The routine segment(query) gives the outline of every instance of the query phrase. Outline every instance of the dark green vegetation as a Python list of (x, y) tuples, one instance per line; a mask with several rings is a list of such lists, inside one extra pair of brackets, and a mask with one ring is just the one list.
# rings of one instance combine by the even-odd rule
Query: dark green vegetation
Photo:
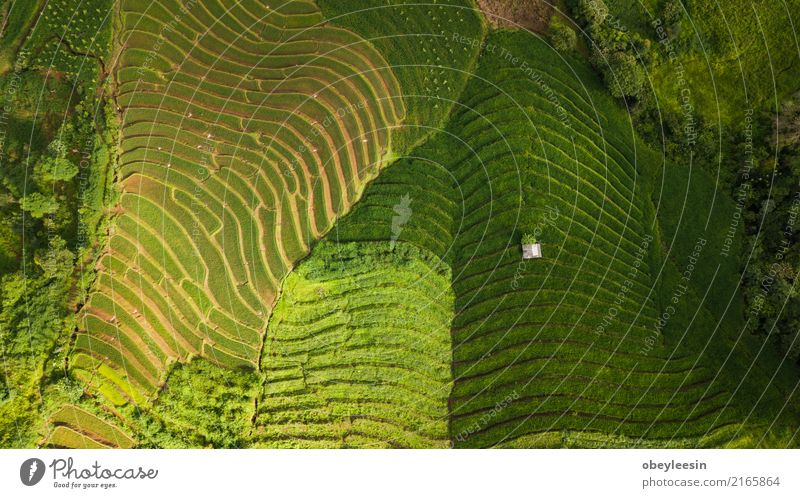
[[(291, 0), (88, 1), (4, 3), (0, 43), (0, 88), (3, 92), (0, 247), (0, 355), (0, 445), (68, 447), (636, 447), (797, 446), (800, 428), (796, 274), (800, 116), (795, 51), (779, 38), (790, 32), (792, 4), (733, 2), (713, 9), (700, 2), (574, 0), (557, 17), (537, 19), (542, 33), (490, 28), (472, 1)], [(543, 258), (523, 260), (520, 243), (540, 242)], [(754, 14), (740, 23), (724, 22), (747, 8)]]
[(722, 231), (745, 230), (743, 244), (734, 246), (734, 257), (741, 257), (742, 287), (746, 305), (746, 328), (772, 344), (791, 364), (800, 361), (798, 334), (800, 301), (795, 290), (800, 243), (795, 226), (800, 198), (796, 197), (800, 167), (800, 109), (796, 68), (800, 54), (796, 31), (800, 2), (742, 1), (713, 2), (645, 1), (642, 9), (627, 1), (575, 0), (568, 3), (590, 49), (593, 64), (601, 72), (611, 93), (624, 98), (638, 129), (650, 144), (676, 163), (706, 170), (713, 178), (722, 194), (733, 198), (736, 205)]
[(7, 73), (14, 65), (20, 47), (25, 41), (33, 20), (37, 17), (45, 1), (38, 0), (29, 2), (5, 1), (0, 8), (2, 15), (2, 24), (0, 28), (0, 72)]
[[(484, 55), (445, 131), (383, 173), (349, 217), (330, 236), (342, 241), (387, 239), (393, 237), (392, 206), (408, 195), (413, 210), (398, 239), (431, 249), (452, 266), (456, 316), (453, 322), (454, 387), (451, 396), (451, 435), (457, 446), (530, 445), (622, 446), (633, 445), (673, 446), (757, 445), (767, 430), (788, 438), (797, 423), (796, 414), (775, 420), (793, 387), (793, 372), (780, 365), (774, 351), (742, 332), (742, 303), (737, 288), (738, 253), (721, 259), (726, 225), (735, 207), (721, 196), (710, 215), (704, 208), (715, 193), (713, 181), (701, 170), (694, 172), (669, 164), (661, 175), (661, 158), (630, 140), (630, 121), (604, 93), (580, 62), (554, 63), (551, 49), (521, 33), (489, 36), (487, 47), (502, 47), (525, 63)], [(518, 243), (526, 232), (541, 240), (546, 259), (521, 262)], [(737, 247), (741, 237), (737, 233), (730, 245)]]
[[(100, 56), (107, 54), (110, 44), (109, 1), (84, 2), (96, 15), (88, 16), (75, 11), (71, 1), (48, 1), (46, 7), (35, 2), (4, 2), (0, 59), (0, 87), (2, 103), (0, 122), (0, 263), (2, 304), (0, 308), (0, 354), (4, 360), (0, 377), (0, 446), (34, 446), (42, 414), (51, 410), (48, 392), (60, 392), (72, 382), (63, 378), (63, 357), (74, 321), (74, 306), (82, 300), (81, 291), (91, 278), (82, 264), (93, 259), (102, 243), (99, 234), (108, 197), (110, 146), (116, 139), (115, 122), (107, 122), (107, 101), (98, 82), (104, 76)], [(74, 436), (59, 429), (56, 439), (75, 441)], [(65, 33), (63, 44), (55, 42)], [(76, 53), (71, 46), (88, 53)], [(74, 395), (77, 389), (65, 389)]]

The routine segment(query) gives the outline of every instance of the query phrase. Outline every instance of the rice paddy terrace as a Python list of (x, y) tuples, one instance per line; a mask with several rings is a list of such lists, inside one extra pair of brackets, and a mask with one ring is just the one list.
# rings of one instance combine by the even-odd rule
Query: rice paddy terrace
[[(709, 275), (699, 277), (692, 288), (681, 292), (678, 271), (685, 272), (694, 248), (674, 245), (680, 203), (703, 205), (713, 189), (711, 180), (695, 173), (690, 194), (680, 188), (685, 182), (654, 190), (658, 158), (634, 140), (627, 117), (616, 109), (582, 63), (556, 61), (549, 46), (524, 34), (499, 33), (488, 37), (487, 46), (502, 47), (519, 60), (483, 56), (445, 131), (384, 172), (352, 213), (328, 237), (344, 242), (395, 238), (432, 250), (451, 266), (455, 306), (452, 334), (454, 387), (450, 397), (450, 435), (455, 446), (674, 446), (755, 445), (767, 430), (797, 425), (789, 418), (772, 425), (789, 392), (757, 370), (774, 371), (776, 364), (747, 352), (759, 349), (747, 338), (712, 333), (722, 326), (738, 333), (741, 324), (729, 316), (711, 316), (704, 305), (705, 299), (737, 303), (737, 296), (720, 294)], [(708, 242), (708, 253), (695, 254), (699, 266), (719, 267), (720, 231), (702, 229), (707, 214), (702, 209), (687, 214), (681, 228)], [(521, 261), (519, 239), (525, 232), (537, 234), (545, 252), (543, 260)], [(398, 233), (392, 222), (393, 207), (405, 196), (412, 198), (413, 213)], [(721, 199), (712, 222), (724, 224), (734, 207)], [(764, 394), (756, 401), (742, 393), (751, 388)], [(730, 267), (714, 276), (727, 281)], [(669, 219), (668, 229), (659, 230), (661, 218)], [(675, 251), (665, 258), (662, 247)]]
[(243, 2), (229, 8), (218, 2), (191, 3), (122, 1), (119, 6), (121, 51), (116, 71), (121, 128), (120, 147), (120, 195), (116, 225), (92, 295), (81, 314), (81, 330), (76, 339), (72, 367), (77, 376), (90, 379), (113, 401), (154, 393), (169, 362), (198, 354), (226, 366), (257, 365), (263, 334), (280, 281), (309, 247), (356, 200), (365, 182), (374, 175), (391, 148), (390, 129), (404, 117), (403, 103), (396, 79), (380, 54), (348, 30), (320, 25), (321, 14), (310, 2)]
[[(186, 445), (278, 447), (756, 446), (798, 424), (786, 407), (792, 399), (773, 358), (740, 332), (741, 298), (713, 286), (734, 281), (735, 263), (721, 264), (710, 274), (732, 203), (721, 199), (703, 230), (682, 225), (678, 196), (701, 198), (715, 187), (699, 174), (684, 191), (660, 174), (661, 159), (638, 140), (631, 124), (584, 61), (555, 52), (546, 42), (526, 32), (496, 31), (490, 34), (464, 1), (432, 6), (390, 1), (391, 11), (410, 20), (388, 26), (381, 2), (309, 2), (187, 2), (124, 0), (119, 3), (118, 59), (113, 73), (120, 123), (118, 189), (114, 222), (89, 300), (81, 310), (69, 371), (88, 386), (94, 413), (73, 405), (51, 415), (48, 445), (62, 447), (162, 445), (150, 430), (159, 423)], [(216, 380), (213, 395), (238, 433), (215, 433), (215, 422), (206, 420), (192, 378), (206, 375)], [(535, 234), (543, 246), (543, 259), (522, 261), (519, 242), (523, 234)], [(690, 256), (704, 264), (690, 284), (681, 288)], [(688, 230), (704, 245), (675, 243), (675, 233)], [(428, 44), (401, 37), (434, 33)], [(192, 405), (180, 416), (173, 407)]]
[(453, 308), (449, 269), (434, 255), (412, 245), (377, 242), (362, 244), (322, 244), (315, 249), (312, 257), (287, 278), (282, 295), (270, 325), (263, 358), (264, 386), (256, 423), (256, 439), (261, 447), (444, 447), (448, 445), (448, 397), (452, 386), (450, 326)]
[[(654, 287), (658, 259), (651, 229), (654, 223), (646, 177), (652, 165), (637, 161), (628, 123), (591, 84), (587, 74), (576, 77), (565, 64), (554, 64), (547, 45), (508, 35), (490, 39), (529, 63), (531, 71), (500, 58), (485, 58), (447, 130), (464, 143), (451, 169), (464, 196), (463, 211), (459, 213), (453, 262), (457, 314), (453, 324), (455, 386), (451, 398), (452, 435), (465, 447), (514, 443), (521, 438), (534, 438), (522, 444), (541, 445), (551, 433), (572, 429), (584, 432), (632, 434), (653, 437), (650, 428), (670, 430), (657, 419), (679, 419), (687, 404), (712, 402), (714, 395), (703, 399), (703, 368), (692, 368), (692, 358), (661, 358), (657, 346), (651, 355), (642, 354), (658, 312)], [(521, 262), (518, 242), (522, 232), (536, 232), (548, 251), (546, 262)], [(675, 391), (684, 380), (688, 389)], [(697, 433), (708, 433), (705, 425)]]

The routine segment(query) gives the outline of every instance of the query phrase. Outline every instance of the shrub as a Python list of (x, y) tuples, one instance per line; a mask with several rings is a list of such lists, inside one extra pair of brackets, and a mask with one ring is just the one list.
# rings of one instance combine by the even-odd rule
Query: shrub
[(603, 0), (580, 0), (577, 7), (577, 12), (579, 19), (584, 20), (591, 26), (602, 24), (606, 19), (608, 17), (609, 11)]
[(56, 200), (37, 192), (34, 192), (22, 198), (21, 203), (21, 208), (25, 211), (29, 212), (34, 218), (41, 219), (46, 215), (55, 213), (58, 208), (58, 204)]
[(537, 237), (533, 234), (529, 233), (525, 233), (522, 235), (522, 239), (521, 241), (523, 245), (535, 244), (538, 242)]
[(674, 26), (682, 19), (684, 10), (679, 0), (668, 0), (664, 5), (661, 11), (661, 16), (667, 26)]
[(553, 16), (550, 22), (549, 29), (551, 43), (556, 50), (567, 52), (575, 49), (577, 42), (577, 34), (560, 16)]
[(72, 162), (65, 158), (61, 157), (45, 157), (35, 165), (34, 170), (36, 178), (44, 185), (51, 184), (54, 182), (65, 182), (74, 178), (78, 172), (78, 168)]
[(613, 96), (618, 97), (639, 97), (644, 87), (645, 79), (644, 71), (635, 56), (625, 52), (618, 51), (610, 54), (604, 61), (603, 72), (606, 83)]

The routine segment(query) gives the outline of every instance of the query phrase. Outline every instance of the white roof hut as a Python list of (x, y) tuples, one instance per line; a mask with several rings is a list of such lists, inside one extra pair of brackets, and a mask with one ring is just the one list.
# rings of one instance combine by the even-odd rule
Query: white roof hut
[(533, 259), (542, 257), (541, 250), (541, 244), (537, 242), (536, 243), (522, 244), (523, 259)]

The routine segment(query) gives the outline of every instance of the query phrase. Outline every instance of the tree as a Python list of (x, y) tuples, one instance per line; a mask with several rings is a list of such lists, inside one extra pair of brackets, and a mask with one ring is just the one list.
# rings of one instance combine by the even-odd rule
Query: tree
[(34, 168), (34, 172), (37, 182), (41, 185), (51, 184), (54, 182), (65, 182), (70, 180), (76, 176), (78, 172), (78, 168), (68, 159), (61, 157), (46, 157), (37, 162)]
[[(165, 443), (185, 447), (219, 447), (232, 448), (246, 446), (253, 410), (252, 400), (259, 386), (258, 377), (253, 370), (226, 370), (203, 359), (195, 359), (191, 363), (174, 366), (152, 410), (164, 425), (154, 433), (156, 445), (161, 446)], [(143, 422), (152, 425), (145, 417)], [(173, 439), (169, 443), (164, 439)]]
[(680, 0), (668, 0), (664, 5), (661, 11), (661, 15), (666, 25), (673, 26), (680, 22), (684, 14), (684, 9)]
[(645, 75), (643, 70), (636, 57), (626, 52), (618, 51), (610, 54), (605, 61), (603, 68), (604, 77), (612, 95), (619, 98), (626, 97), (639, 97), (644, 87), (645, 79)]
[(55, 213), (58, 208), (58, 202), (51, 197), (46, 196), (38, 192), (32, 192), (21, 199), (21, 208), (25, 211), (29, 212), (34, 218), (41, 219), (46, 215)]
[(36, 263), (41, 267), (46, 278), (61, 277), (67, 277), (72, 271), (73, 267), (74, 255), (67, 247), (66, 241), (59, 236), (55, 236), (51, 240), (47, 251), (41, 255), (37, 254), (35, 258)]
[(57, 390), (71, 403), (78, 403), (84, 392), (84, 385), (76, 380), (66, 377), (59, 380), (56, 385)]
[(602, 24), (607, 18), (609, 13), (609, 9), (602, 0), (580, 0), (577, 9), (578, 17), (583, 20), (584, 20), (591, 26)]
[[(62, 140), (57, 138), (48, 144), (47, 149), (52, 155), (58, 157), (62, 157), (66, 152), (66, 146)], [(67, 123), (61, 129), (59, 135), (63, 135), (66, 132), (71, 132), (72, 126)]]
[(524, 245), (536, 244), (538, 241), (537, 237), (534, 234), (530, 233), (523, 233), (521, 243)]
[(567, 52), (574, 50), (577, 44), (577, 34), (561, 17), (554, 15), (551, 19), (549, 27), (550, 38), (553, 46), (556, 50)]
[(0, 292), (2, 295), (2, 306), (0, 306), (0, 310), (6, 311), (8, 310), (12, 310), (20, 299), (24, 296), (27, 284), (25, 276), (20, 272), (17, 272), (3, 276), (0, 286)]

